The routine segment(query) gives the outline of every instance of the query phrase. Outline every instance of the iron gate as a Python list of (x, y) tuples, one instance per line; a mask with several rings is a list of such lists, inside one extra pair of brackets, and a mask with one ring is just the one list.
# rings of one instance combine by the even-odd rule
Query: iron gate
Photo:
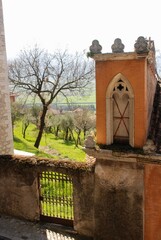
[(40, 203), (40, 220), (57, 223), (66, 225), (71, 226), (73, 226), (73, 220), (74, 216), (73, 211), (73, 187), (72, 178), (68, 175), (56, 172), (43, 172), (39, 174), (39, 181)]

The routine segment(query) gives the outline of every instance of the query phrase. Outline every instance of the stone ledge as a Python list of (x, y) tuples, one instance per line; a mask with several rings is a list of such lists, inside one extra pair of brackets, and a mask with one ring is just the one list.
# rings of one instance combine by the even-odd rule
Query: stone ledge
[(23, 156), (5, 155), (0, 155), (0, 167), (1, 165), (9, 167), (10, 166), (15, 166), (18, 168), (26, 169), (28, 168), (35, 167), (35, 170), (44, 169), (48, 169), (46, 168), (53, 170), (55, 167), (55, 169), (59, 168), (68, 170), (80, 171), (85, 172), (83, 171), (89, 172), (93, 172), (94, 170), (95, 163), (96, 162), (87, 160), (86, 162), (77, 162), (70, 160), (57, 160), (53, 159), (41, 158), (34, 156)]
[(95, 160), (100, 160), (101, 162), (101, 159), (106, 160), (114, 161), (119, 162), (126, 162), (148, 164), (160, 164), (161, 166), (161, 155), (159, 154), (144, 154), (146, 155), (131, 153), (115, 152), (111, 150), (99, 149), (87, 149), (87, 148), (83, 150), (88, 154), (88, 155), (93, 157), (97, 159)]

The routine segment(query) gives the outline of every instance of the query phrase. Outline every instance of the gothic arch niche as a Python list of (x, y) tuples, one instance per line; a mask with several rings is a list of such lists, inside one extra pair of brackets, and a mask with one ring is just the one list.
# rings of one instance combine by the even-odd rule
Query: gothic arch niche
[(129, 81), (120, 73), (119, 73), (112, 79), (107, 89), (106, 96), (106, 139), (107, 145), (109, 145), (115, 142), (126, 143), (130, 144), (133, 148), (134, 146), (134, 97), (133, 90)]

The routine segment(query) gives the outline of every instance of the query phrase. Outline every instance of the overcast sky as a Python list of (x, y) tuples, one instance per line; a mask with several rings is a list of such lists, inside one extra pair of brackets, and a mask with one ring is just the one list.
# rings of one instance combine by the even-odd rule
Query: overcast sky
[(35, 44), (50, 51), (50, 52), (59, 49), (67, 49), (74, 52), (84, 50), (88, 51), (89, 47), (94, 39), (98, 39), (103, 48), (101, 52), (111, 52), (111, 46), (116, 38), (121, 38), (125, 47), (124, 51), (133, 51), (135, 42), (139, 36), (143, 36), (147, 38), (151, 37), (154, 41), (156, 50), (161, 50), (161, 28), (160, 24), (161, 20), (160, 11), (161, 13), (160, 1), (158, 0), (149, 1), (145, 0), (98, 0), (100, 1), (92, 0), (2, 0), (5, 29), (7, 56), (9, 58), (13, 58), (21, 49), (34, 46)]

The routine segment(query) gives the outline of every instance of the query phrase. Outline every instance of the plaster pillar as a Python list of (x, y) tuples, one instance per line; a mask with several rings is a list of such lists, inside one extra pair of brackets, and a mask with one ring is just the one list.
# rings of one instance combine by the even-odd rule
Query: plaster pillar
[(10, 101), (9, 86), (8, 76), (7, 63), (6, 51), (5, 38), (4, 30), (3, 13), (2, 0), (0, 0), (0, 155), (9, 155), (13, 154), (13, 139), (12, 130), (11, 111)]

